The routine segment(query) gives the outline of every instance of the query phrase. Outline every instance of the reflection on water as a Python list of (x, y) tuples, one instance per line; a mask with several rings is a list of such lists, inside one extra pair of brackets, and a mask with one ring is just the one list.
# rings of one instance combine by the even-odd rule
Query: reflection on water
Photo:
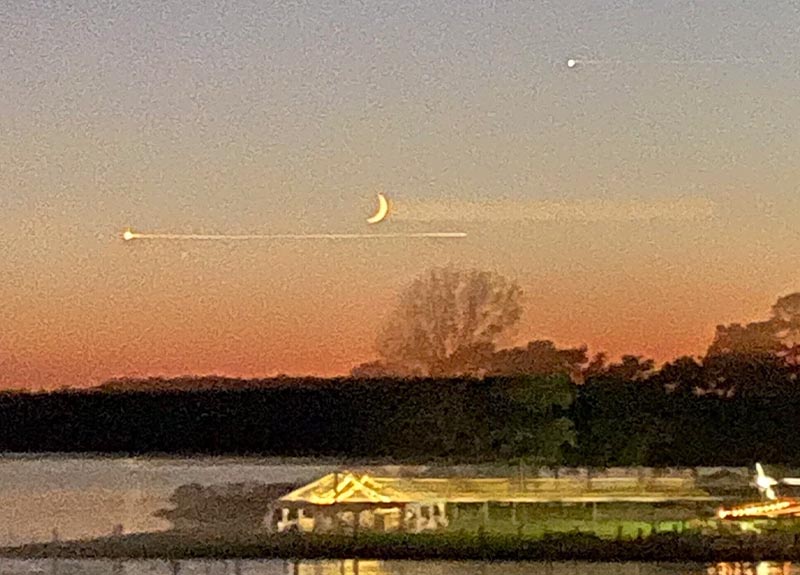
[(795, 575), (800, 572), (800, 566), (792, 567), (792, 563), (762, 562), (757, 563), (721, 563), (708, 567), (707, 571), (708, 575)]
[(393, 561), (350, 560), (294, 562), (290, 561), (184, 561), (177, 562), (157, 561), (58, 561), (50, 560), (28, 561), (0, 560), (0, 575), (25, 575), (32, 574), (55, 575), (263, 575), (800, 575), (800, 566), (793, 566), (789, 563), (722, 563), (709, 566), (685, 563), (664, 564), (642, 563), (582, 563), (572, 562), (550, 563), (512, 563)]

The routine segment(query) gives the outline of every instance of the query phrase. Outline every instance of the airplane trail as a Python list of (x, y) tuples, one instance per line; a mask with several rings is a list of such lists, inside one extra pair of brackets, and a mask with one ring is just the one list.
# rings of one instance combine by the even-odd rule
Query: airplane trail
[(313, 240), (382, 239), (417, 238), (432, 238), (447, 239), (464, 238), (468, 235), (463, 232), (437, 232), (372, 234), (356, 233), (347, 234), (343, 233), (336, 234), (332, 233), (312, 234), (245, 234), (241, 235), (219, 234), (185, 234), (163, 233), (141, 233), (126, 231), (123, 235), (123, 239), (127, 241), (136, 239), (153, 240), (175, 240), (180, 241), (187, 240), (210, 241), (277, 240)]
[(568, 60), (568, 66), (571, 68), (581, 64), (596, 65), (626, 65), (649, 64), (678, 65), (722, 65), (741, 64), (745, 65), (752, 64), (765, 64), (769, 62), (763, 58), (713, 58), (691, 59), (649, 59), (645, 58), (641, 59), (602, 59), (574, 57)]

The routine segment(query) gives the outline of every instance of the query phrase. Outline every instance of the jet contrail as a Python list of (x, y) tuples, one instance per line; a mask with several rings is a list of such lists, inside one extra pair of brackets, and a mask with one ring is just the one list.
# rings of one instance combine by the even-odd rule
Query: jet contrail
[(649, 59), (645, 58), (639, 59), (598, 59), (574, 57), (565, 61), (568, 68), (574, 68), (581, 65), (608, 65), (619, 66), (649, 64), (654, 65), (733, 65), (737, 64), (746, 65), (756, 65), (769, 63), (765, 58), (736, 58), (738, 57), (724, 58), (684, 59)]
[(464, 238), (468, 235), (463, 232), (438, 232), (404, 233), (366, 234), (361, 233), (341, 234), (332, 233), (312, 234), (245, 234), (241, 235), (219, 234), (185, 234), (163, 233), (140, 233), (127, 230), (121, 236), (127, 242), (135, 239), (152, 240), (174, 240), (181, 241), (186, 240), (209, 241), (276, 240), (321, 240), (376, 239), (425, 238), (434, 238), (447, 239)]

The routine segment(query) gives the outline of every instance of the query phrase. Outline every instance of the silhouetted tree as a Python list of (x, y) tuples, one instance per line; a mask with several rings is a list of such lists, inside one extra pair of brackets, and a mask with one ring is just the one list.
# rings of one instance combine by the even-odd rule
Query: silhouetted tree
[(414, 281), (402, 292), (398, 306), (390, 316), (378, 339), (378, 348), (382, 364), (398, 375), (418, 375), (447, 376), (481, 373), (494, 352), (498, 338), (519, 320), (522, 311), (520, 300), (522, 291), (517, 284), (491, 272), (444, 267), (434, 269)]
[(783, 346), (778, 337), (778, 325), (771, 319), (766, 321), (754, 322), (744, 325), (739, 324), (723, 325), (717, 326), (715, 337), (707, 351), (706, 357), (720, 356), (725, 354), (748, 355), (756, 356), (763, 355), (777, 355), (782, 351)]
[(756, 396), (763, 395), (773, 395), (779, 392), (791, 375), (791, 371), (783, 358), (775, 354), (735, 353), (726, 353), (705, 357), (704, 364), (705, 385), (708, 390), (727, 397), (738, 395)]
[[(587, 361), (586, 347), (559, 349), (550, 341), (534, 341), (520, 347), (496, 351), (497, 338), (519, 318), (519, 288), (497, 275), (444, 268), (420, 278), (406, 290), (384, 333), (383, 359), (353, 369), (359, 379), (280, 378), (243, 380), (212, 376), (169, 379), (117, 380), (93, 390), (74, 390), (45, 394), (0, 392), (0, 452), (48, 452), (256, 454), (280, 456), (320, 456), (428, 461), (439, 458), (452, 461), (558, 462), (563, 453), (569, 465), (630, 465), (685, 466), (750, 465), (755, 461), (800, 465), (800, 443), (791, 440), (800, 426), (800, 370), (792, 355), (800, 334), (800, 294), (785, 295), (774, 304), (769, 320), (719, 327), (706, 358), (681, 357), (656, 370), (653, 361), (629, 354), (612, 363), (601, 353)], [(195, 486), (176, 494), (176, 509), (163, 512), (189, 525), (200, 511), (193, 501), (209, 502)], [(215, 496), (217, 523), (243, 524), (224, 508), (228, 503)], [(419, 375), (414, 379), (382, 377), (386, 374)], [(441, 377), (462, 372), (470, 377)]]
[(731, 353), (742, 355), (777, 355), (784, 358), (791, 354), (790, 364), (794, 358), (794, 351), (800, 341), (800, 293), (793, 293), (779, 298), (771, 308), (771, 317), (764, 321), (753, 322), (745, 325), (737, 324), (718, 326), (714, 340), (708, 350), (707, 357)]
[[(387, 377), (397, 374), (404, 371), (403, 366), (391, 365), (379, 360), (367, 362), (358, 365), (351, 369), (351, 376), (360, 379), (371, 379)], [(421, 371), (417, 373), (403, 373), (407, 376), (422, 375)]]
[(602, 353), (598, 353), (591, 361), (583, 372), (583, 378), (587, 381), (593, 378), (598, 377), (623, 381), (642, 381), (655, 372), (655, 362), (651, 359), (644, 359), (640, 356), (630, 355), (623, 355), (620, 361), (616, 363), (607, 363), (606, 356)]
[(494, 428), (492, 434), (493, 449), (503, 458), (521, 463), (557, 464), (562, 462), (562, 449), (567, 445), (574, 446), (576, 437), (572, 421), (564, 413), (574, 400), (574, 387), (569, 378), (564, 374), (537, 377), (523, 376), (497, 378), (493, 381), (492, 392), (494, 399), (491, 404), (497, 407), (496, 420), (503, 423)]
[(672, 433), (665, 411), (667, 395), (662, 387), (650, 381), (637, 381), (614, 371), (590, 377), (583, 385), (578, 387), (578, 396), (574, 407), (569, 415), (576, 425), (578, 447), (577, 454), (573, 454), (572, 461), (599, 467), (620, 465), (631, 466), (648, 464), (657, 454), (659, 445), (670, 442)]
[(776, 326), (776, 335), (783, 347), (779, 353), (789, 365), (800, 366), (800, 293), (796, 292), (779, 298), (772, 309), (772, 319)]
[(707, 389), (727, 397), (736, 393), (773, 393), (766, 388), (778, 381), (797, 377), (797, 369), (800, 363), (800, 293), (794, 293), (779, 298), (772, 308), (771, 318), (745, 324), (718, 325), (714, 340), (708, 350), (704, 361)]
[(685, 356), (676, 359), (663, 365), (659, 371), (653, 377), (656, 382), (660, 383), (663, 389), (670, 393), (680, 395), (693, 395), (701, 393), (706, 389), (706, 381), (704, 375), (703, 365), (693, 357), (689, 356)]
[(587, 348), (585, 346), (574, 348), (558, 349), (552, 341), (546, 340), (530, 341), (525, 347), (517, 347), (500, 350), (493, 354), (487, 367), (490, 374), (503, 375), (516, 375), (520, 374), (537, 375), (546, 375), (561, 374), (569, 376), (573, 381), (579, 381), (583, 369), (588, 362)]
[(611, 364), (608, 368), (608, 373), (613, 376), (632, 381), (636, 381), (643, 380), (654, 373), (655, 363), (653, 359), (644, 359), (640, 356), (628, 355), (624, 355), (619, 363)]
[(606, 368), (607, 360), (607, 355), (603, 352), (597, 352), (592, 358), (582, 372), (581, 377), (581, 381), (586, 381), (594, 376), (602, 374)]
[(236, 532), (251, 532), (260, 528), (264, 518), (264, 513), (269, 504), (300, 486), (292, 483), (275, 483), (271, 484), (249, 483), (205, 486), (195, 483), (178, 487), (168, 499), (174, 508), (157, 510), (154, 515), (166, 519), (172, 523), (174, 528), (180, 530), (208, 530), (220, 534)]

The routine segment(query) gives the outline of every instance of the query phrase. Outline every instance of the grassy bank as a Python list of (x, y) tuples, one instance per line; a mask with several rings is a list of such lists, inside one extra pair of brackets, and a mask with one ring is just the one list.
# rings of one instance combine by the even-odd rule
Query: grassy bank
[(588, 534), (577, 533), (548, 535), (540, 538), (498, 534), (443, 533), (439, 534), (363, 534), (358, 537), (326, 535), (253, 535), (225, 538), (196, 536), (174, 532), (165, 532), (122, 536), (83, 541), (35, 544), (0, 550), (3, 556), (21, 558), (54, 558), (177, 559), (204, 558), (227, 559), (237, 558), (338, 559), (351, 558), (374, 559), (512, 560), (568, 561), (682, 561), (705, 562), (730, 561), (800, 561), (800, 537), (791, 533), (716, 535), (703, 535), (696, 533), (657, 533), (642, 538), (611, 540)]

